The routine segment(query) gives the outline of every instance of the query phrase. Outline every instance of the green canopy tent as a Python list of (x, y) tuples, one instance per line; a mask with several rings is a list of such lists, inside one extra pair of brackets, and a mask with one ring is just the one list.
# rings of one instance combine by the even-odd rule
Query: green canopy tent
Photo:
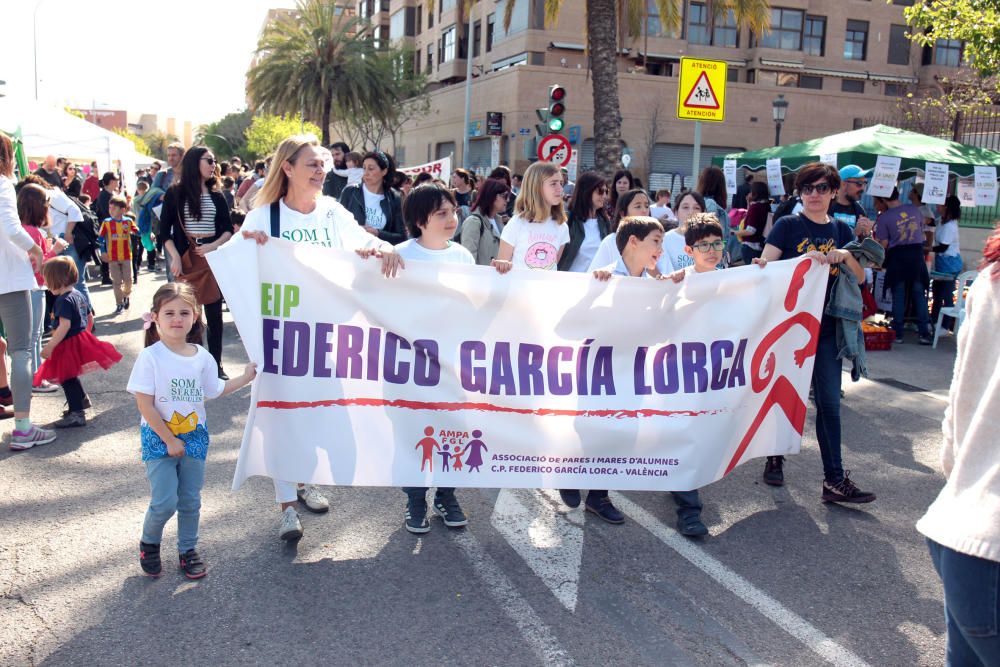
[(18, 128), (12, 132), (6, 132), (12, 141), (14, 149), (15, 167), (15, 175), (16, 179), (22, 178), (29, 173), (28, 168), (28, 163), (24, 151), (20, 128)]
[(838, 165), (855, 164), (864, 169), (873, 169), (879, 155), (901, 158), (900, 172), (924, 171), (926, 161), (947, 164), (951, 174), (962, 178), (973, 177), (975, 165), (1000, 167), (1000, 152), (963, 144), (883, 125), (875, 126), (787, 145), (714, 157), (712, 163), (721, 167), (725, 159), (735, 159), (738, 166), (754, 171), (765, 168), (767, 159), (780, 158), (783, 171), (792, 172), (810, 162), (818, 161), (821, 155), (836, 154)]

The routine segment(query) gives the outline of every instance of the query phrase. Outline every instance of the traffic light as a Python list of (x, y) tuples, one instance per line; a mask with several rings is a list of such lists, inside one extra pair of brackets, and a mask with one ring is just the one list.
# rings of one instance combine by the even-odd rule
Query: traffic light
[(549, 112), (548, 108), (538, 108), (535, 112), (539, 122), (535, 126), (536, 130), (536, 134), (540, 139), (546, 136), (550, 133), (548, 128)]
[(549, 87), (549, 100), (547, 125), (550, 133), (558, 134), (563, 131), (565, 124), (564, 114), (566, 109), (565, 102), (567, 93), (565, 88), (557, 84)]
[(565, 104), (567, 93), (563, 86), (556, 84), (549, 87), (548, 94), (548, 107), (536, 109), (536, 115), (539, 121), (536, 125), (536, 135), (541, 138), (551, 134), (559, 134), (564, 130), (565, 126), (564, 114), (566, 109)]

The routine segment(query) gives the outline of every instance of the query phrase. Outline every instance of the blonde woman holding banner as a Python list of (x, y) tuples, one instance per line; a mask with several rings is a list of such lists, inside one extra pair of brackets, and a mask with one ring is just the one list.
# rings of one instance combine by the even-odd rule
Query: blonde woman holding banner
[[(266, 180), (256, 196), (255, 207), (247, 216), (241, 231), (243, 238), (253, 239), (262, 246), (272, 236), (295, 242), (308, 242), (330, 248), (356, 251), (362, 257), (381, 257), (383, 275), (393, 278), (404, 263), (394, 251), (392, 244), (366, 232), (356, 221), (353, 215), (333, 198), (321, 194), (326, 174), (324, 152), (317, 138), (311, 135), (295, 135), (284, 140), (276, 150)], [(329, 502), (314, 486), (274, 479), (275, 494), (282, 511), (279, 537), (284, 540), (297, 540), (304, 532), (294, 505), (298, 499), (312, 512), (325, 513), (329, 508)]]

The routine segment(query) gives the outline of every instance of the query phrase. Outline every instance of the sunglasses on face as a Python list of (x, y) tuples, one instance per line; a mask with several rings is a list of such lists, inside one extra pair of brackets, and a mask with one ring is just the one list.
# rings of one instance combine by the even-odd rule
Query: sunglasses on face
[(216, 162), (215, 158), (211, 157), (204, 157), (201, 159), (205, 161), (210, 165), (214, 165), (217, 163)]
[(851, 185), (858, 187), (865, 187), (867, 184), (867, 182), (863, 180), (847, 180), (846, 182)]
[(806, 184), (801, 187), (801, 194), (805, 195), (809, 195), (815, 192), (819, 194), (827, 194), (832, 190), (828, 183), (822, 182), (824, 183), (812, 184)]

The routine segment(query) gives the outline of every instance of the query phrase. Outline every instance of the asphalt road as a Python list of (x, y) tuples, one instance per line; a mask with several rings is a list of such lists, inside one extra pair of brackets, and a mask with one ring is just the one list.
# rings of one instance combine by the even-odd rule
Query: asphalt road
[[(142, 272), (129, 317), (98, 317), (98, 334), (118, 345), (126, 360), (108, 372), (83, 378), (94, 404), (88, 427), (61, 432), (57, 442), (25, 452), (0, 451), (0, 665), (254, 665), (258, 664), (445, 665), (940, 665), (944, 655), (941, 588), (914, 524), (943, 484), (937, 463), (940, 426), (954, 345), (950, 337), (936, 350), (914, 346), (870, 357), (873, 378), (905, 378), (906, 389), (871, 380), (848, 386), (844, 407), (844, 461), (861, 487), (878, 492), (878, 502), (858, 509), (820, 503), (821, 466), (811, 414), (801, 454), (786, 462), (786, 487), (770, 488), (760, 481), (761, 462), (753, 461), (701, 492), (711, 536), (695, 543), (677, 535), (669, 493), (626, 493), (616, 498), (630, 520), (620, 527), (560, 506), (554, 492), (478, 490), (459, 491), (470, 520), (468, 529), (450, 530), (433, 518), (431, 533), (419, 538), (402, 529), (403, 494), (395, 488), (329, 488), (330, 514), (302, 516), (306, 535), (297, 545), (277, 539), (279, 517), (269, 479), (254, 479), (237, 493), (230, 490), (249, 393), (248, 388), (208, 405), (213, 441), (203, 499), (200, 550), (210, 569), (206, 579), (189, 583), (173, 566), (174, 522), (164, 534), (165, 574), (156, 580), (141, 576), (136, 549), (149, 490), (139, 458), (137, 409), (123, 387), (141, 343), (140, 316), (162, 276)], [(56, 418), (63, 407), (61, 394), (36, 397), (32, 412), (41, 422)], [(246, 360), (232, 324), (227, 327), (225, 358), (232, 373)], [(95, 290), (100, 313), (114, 310), (109, 288)], [(12, 422), (0, 422), (3, 443), (8, 443)]]

